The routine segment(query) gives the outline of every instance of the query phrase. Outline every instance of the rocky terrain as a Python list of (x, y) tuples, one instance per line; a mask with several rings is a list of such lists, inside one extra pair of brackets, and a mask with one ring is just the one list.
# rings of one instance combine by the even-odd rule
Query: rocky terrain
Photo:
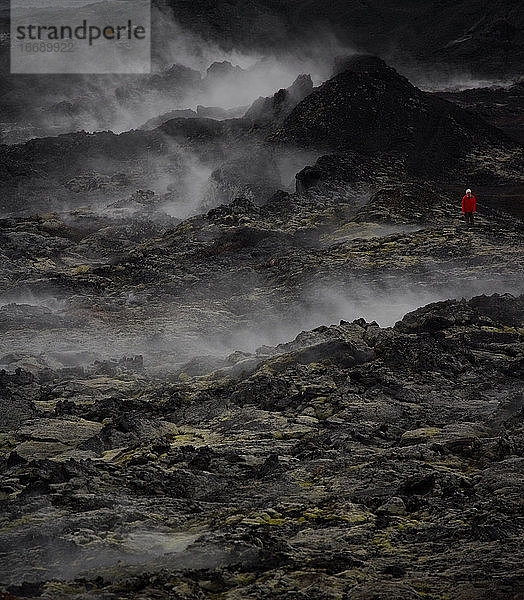
[(165, 197), (177, 206), (201, 184), (205, 186), (208, 197), (205, 205), (210, 207), (252, 191), (251, 198), (266, 200), (315, 157), (322, 156), (315, 166), (321, 180), (356, 185), (380, 181), (385, 172), (401, 181), (414, 177), (445, 183), (458, 177), (466, 178), (472, 186), (508, 186), (522, 183), (522, 145), (472, 113), (429, 93), (423, 92), (376, 57), (361, 56), (345, 61), (339, 73), (317, 88), (312, 88), (308, 76), (300, 76), (291, 87), (278, 91), (274, 97), (258, 99), (242, 118), (218, 120), (207, 118), (173, 118), (150, 130), (134, 130), (117, 135), (111, 132), (91, 133), (83, 132), (32, 140), (24, 144), (0, 147), (0, 180), (4, 189), (2, 209), (7, 213), (64, 209), (88, 204), (104, 206), (109, 199), (123, 200), (138, 188), (149, 188), (159, 194), (173, 193)]
[(51, 81), (45, 76), (12, 76), (9, 71), (9, 0), (0, 0), (0, 142), (13, 144), (36, 138), (85, 129), (89, 131), (126, 131), (172, 110), (197, 112), (197, 107), (220, 109), (212, 118), (239, 117), (238, 111), (228, 115), (229, 110), (246, 106), (269, 88), (288, 87), (292, 82), (291, 75), (318, 65), (317, 80), (323, 81), (331, 75), (331, 63), (336, 56), (355, 52), (376, 54), (414, 81), (431, 89), (478, 87), (478, 80), (505, 86), (521, 76), (524, 48), (522, 9), (518, 0), (459, 0), (428, 0), (422, 4), (415, 0), (386, 3), (380, 0), (353, 1), (337, 0), (321, 3), (311, 0), (241, 0), (154, 0), (152, 14), (153, 36), (153, 74), (149, 76), (54, 76)]
[[(72, 133), (1, 146), (0, 298), (0, 599), (278, 599), (521, 600), (524, 587), (522, 493), (524, 481), (523, 370), (524, 299), (522, 295), (522, 145), (462, 96), (426, 93), (375, 56), (339, 60), (333, 76), (319, 86), (303, 73), (289, 87), (262, 96), (237, 116), (210, 106), (188, 114), (166, 112), (128, 132)], [(466, 228), (459, 209), (465, 186), (473, 187), (479, 204), (474, 227)], [(221, 65), (209, 76), (229, 78), (230, 67)], [(503, 115), (512, 128), (515, 103)]]
[(522, 414), (522, 374), (523, 297), (495, 296), (435, 303), (407, 315), (391, 329), (361, 319), (301, 333), (294, 341), (274, 347), (260, 347), (255, 354), (235, 353), (217, 365), (203, 359), (187, 364), (171, 383), (149, 378), (139, 360), (97, 365), (87, 370), (2, 373), (2, 409), (10, 416), (2, 434), (2, 522), (0, 527), (1, 577), (9, 598), (275, 598), (453, 598), (518, 599), (524, 583), (520, 547), (524, 526), (521, 495), (524, 476)]
[(483, 119), (507, 133), (521, 143), (524, 141), (524, 119), (522, 115), (522, 106), (524, 99), (524, 82), (520, 81), (509, 87), (496, 87), (464, 90), (460, 92), (440, 92), (438, 95), (480, 115)]

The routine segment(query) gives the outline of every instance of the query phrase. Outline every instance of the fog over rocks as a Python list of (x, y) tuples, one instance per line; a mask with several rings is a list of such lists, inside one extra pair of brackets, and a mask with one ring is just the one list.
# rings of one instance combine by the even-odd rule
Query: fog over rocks
[[(16, 82), (0, 98), (11, 127), (0, 152), (0, 598), (93, 599), (261, 600), (273, 598), (517, 600), (524, 583), (521, 572), (523, 432), (522, 148), (519, 135), (519, 86), (440, 92), (418, 84), (440, 58), (451, 75), (461, 76), (453, 65), (464, 64), (479, 77), (494, 75), (510, 51), (518, 58), (520, 40), (513, 3), (492, 3), (482, 19), (469, 24), (477, 2), (454, 3), (454, 17), (445, 12), (423, 49), (407, 10), (422, 20), (435, 17), (436, 2), (422, 10), (410, 2), (382, 9), (375, 3), (221, 3), (165, 1), (154, 17), (166, 43), (155, 56), (155, 73), (138, 80), (117, 77), (103, 95), (98, 80), (58, 78), (52, 99), (44, 79), (33, 80), (41, 106), (20, 101), (32, 80)], [(478, 197), (474, 227), (465, 225), (459, 204), (467, 186)], [(184, 64), (171, 60), (187, 41), (206, 41)], [(363, 42), (374, 21), (377, 34), (367, 47)], [(502, 77), (514, 75), (510, 59)]]

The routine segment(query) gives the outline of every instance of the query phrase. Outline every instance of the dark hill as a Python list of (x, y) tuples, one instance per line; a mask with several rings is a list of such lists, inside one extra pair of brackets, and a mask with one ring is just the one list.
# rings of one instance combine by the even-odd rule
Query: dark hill
[(352, 151), (362, 154), (379, 153), (403, 158), (410, 174), (438, 177), (458, 167), (462, 168), (471, 153), (489, 148), (508, 148), (514, 145), (502, 132), (484, 122), (481, 118), (449, 102), (420, 90), (377, 57), (359, 56), (348, 62), (344, 71), (332, 78), (298, 104), (285, 121), (280, 129), (270, 136), (268, 141), (337, 152)]

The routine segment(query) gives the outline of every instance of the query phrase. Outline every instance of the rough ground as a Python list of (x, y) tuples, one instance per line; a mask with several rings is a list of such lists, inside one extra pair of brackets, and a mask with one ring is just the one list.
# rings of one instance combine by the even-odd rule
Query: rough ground
[(301, 333), (293, 342), (259, 349), (255, 354), (233, 354), (218, 368), (193, 360), (172, 384), (150, 378), (132, 361), (87, 372), (2, 374), (2, 409), (9, 407), (10, 422), (1, 436), (2, 507), (0, 580), (15, 597), (132, 599), (144, 598), (346, 598), (517, 599), (522, 597), (522, 487), (524, 480), (522, 401), (524, 297), (495, 296), (436, 303), (411, 313), (390, 329), (360, 320)]
[(488, 122), (504, 131), (518, 141), (524, 142), (524, 119), (521, 108), (524, 100), (524, 81), (520, 82), (508, 87), (495, 87), (465, 90), (460, 92), (442, 92), (437, 95), (456, 103), (461, 106), (478, 114)]
[[(522, 491), (524, 482), (523, 369), (522, 223), (516, 207), (522, 202), (522, 146), (476, 114), (418, 89), (379, 60), (365, 56), (345, 64), (334, 78), (314, 90), (308, 77), (254, 104), (242, 119), (176, 118), (122, 135), (78, 133), (0, 148), (4, 205), (0, 231), (0, 600), (35, 598), (74, 600), (306, 600), (523, 600)], [(465, 180), (479, 198), (475, 226), (467, 229), (459, 212)], [(187, 200), (198, 172), (198, 205)]]

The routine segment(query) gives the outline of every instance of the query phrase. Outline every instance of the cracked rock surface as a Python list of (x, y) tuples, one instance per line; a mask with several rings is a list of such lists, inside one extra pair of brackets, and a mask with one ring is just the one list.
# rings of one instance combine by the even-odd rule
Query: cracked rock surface
[(140, 373), (64, 375), (20, 372), (2, 379), (6, 399), (33, 398), (17, 416), (19, 425), (1, 433), (1, 581), (15, 597), (68, 598), (272, 598), (277, 597), (356, 598), (387, 598), (516, 598), (523, 583), (519, 547), (524, 528), (521, 491), (524, 480), (522, 404), (524, 297), (492, 295), (431, 304), (408, 314), (391, 329), (361, 319), (303, 332), (294, 341), (229, 358), (217, 369), (202, 363), (197, 375), (182, 373), (177, 382), (163, 382)]

